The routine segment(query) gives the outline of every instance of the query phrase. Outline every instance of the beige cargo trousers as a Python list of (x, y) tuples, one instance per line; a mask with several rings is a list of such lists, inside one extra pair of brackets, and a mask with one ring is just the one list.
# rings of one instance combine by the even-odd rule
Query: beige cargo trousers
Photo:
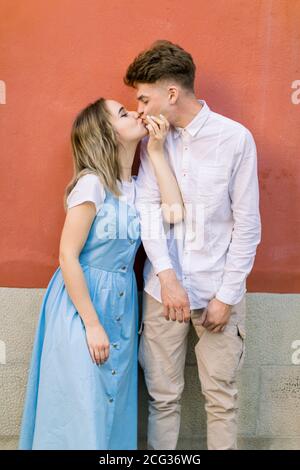
[[(163, 314), (163, 305), (144, 291), (143, 296), (143, 311), (140, 332), (140, 339), (138, 360), (144, 372), (145, 380), (149, 395), (148, 410), (148, 435), (147, 448), (161, 450), (176, 449), (179, 434), (181, 406), (180, 402), (184, 386), (184, 371), (187, 347), (187, 340), (190, 323), (194, 327), (198, 337), (198, 341), (195, 347), (195, 352), (202, 392), (205, 399), (205, 408), (207, 416), (207, 446), (209, 450), (237, 449), (237, 414), (238, 410), (237, 397), (238, 393), (236, 382), (237, 372), (241, 367), (244, 360), (245, 348), (245, 297), (239, 303), (232, 307), (232, 313), (228, 324), (222, 333), (211, 333), (202, 326), (203, 314), (204, 309), (191, 310), (191, 321), (187, 323), (179, 323), (178, 321), (166, 320)], [(197, 404), (197, 395), (193, 398)]]

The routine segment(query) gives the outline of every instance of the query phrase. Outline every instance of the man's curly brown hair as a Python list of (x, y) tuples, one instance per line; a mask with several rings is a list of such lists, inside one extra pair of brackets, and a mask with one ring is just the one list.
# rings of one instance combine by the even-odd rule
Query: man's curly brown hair
[(124, 79), (124, 83), (129, 86), (135, 87), (137, 83), (154, 83), (159, 80), (169, 79), (173, 79), (184, 88), (190, 91), (194, 92), (194, 84), (196, 67), (191, 55), (178, 45), (166, 40), (158, 40), (152, 44), (150, 48), (145, 50), (139, 54), (129, 66)]

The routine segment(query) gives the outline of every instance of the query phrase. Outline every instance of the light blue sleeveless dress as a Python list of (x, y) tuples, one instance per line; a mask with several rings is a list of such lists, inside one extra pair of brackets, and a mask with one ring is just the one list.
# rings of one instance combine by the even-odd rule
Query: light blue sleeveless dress
[(93, 450), (128, 449), (137, 449), (137, 383), (138, 309), (137, 286), (133, 268), (135, 256), (140, 243), (140, 226), (137, 212), (133, 206), (105, 190), (105, 200), (93, 222), (87, 239), (79, 258), (93, 304), (110, 341), (110, 354), (108, 360), (102, 365), (93, 364), (87, 346), (84, 325), (66, 290), (60, 267), (56, 270), (47, 288), (41, 308), (34, 344), (29, 373), (19, 444), (19, 449), (89, 449)]

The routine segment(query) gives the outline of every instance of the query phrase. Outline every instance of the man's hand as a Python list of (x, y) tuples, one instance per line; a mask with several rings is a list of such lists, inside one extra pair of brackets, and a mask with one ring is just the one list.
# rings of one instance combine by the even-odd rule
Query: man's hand
[(161, 288), (161, 295), (162, 301), (164, 308), (164, 315), (167, 320), (179, 321), (181, 324), (184, 320), (186, 323), (190, 321), (190, 306), (188, 297), (186, 292), (183, 288), (179, 282), (173, 269), (168, 269), (159, 273), (158, 276), (160, 280)]
[(206, 329), (214, 333), (222, 332), (225, 328), (230, 318), (232, 306), (224, 303), (215, 298), (213, 298), (208, 304), (208, 305), (204, 312), (205, 319), (202, 324)]

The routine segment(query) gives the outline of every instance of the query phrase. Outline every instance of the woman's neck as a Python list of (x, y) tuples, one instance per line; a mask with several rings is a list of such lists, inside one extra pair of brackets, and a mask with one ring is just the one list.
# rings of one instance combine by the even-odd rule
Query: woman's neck
[(121, 167), (121, 180), (124, 181), (131, 182), (131, 180), (132, 166), (129, 168)]
[(124, 145), (119, 147), (119, 152), (118, 156), (120, 164), (120, 175), (122, 180), (130, 182), (131, 180), (132, 167), (136, 150), (137, 146), (137, 142), (133, 144), (129, 145)]

